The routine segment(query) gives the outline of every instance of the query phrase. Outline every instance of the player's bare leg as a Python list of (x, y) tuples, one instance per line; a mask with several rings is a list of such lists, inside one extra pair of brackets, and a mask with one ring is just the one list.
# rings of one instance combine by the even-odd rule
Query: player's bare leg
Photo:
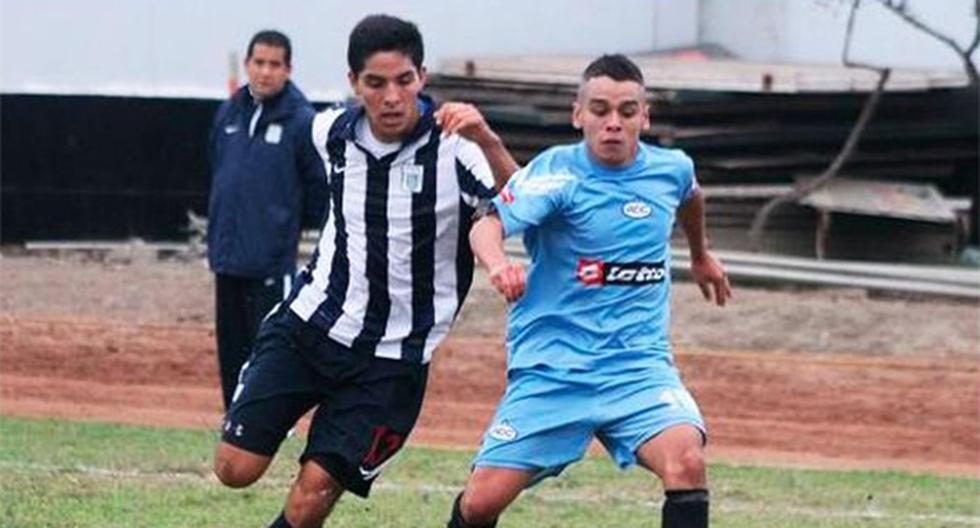
[(344, 491), (343, 487), (325, 470), (313, 460), (308, 460), (303, 465), (291, 489), (283, 513), (269, 528), (320, 528), (323, 523)]
[(447, 528), (487, 528), (495, 526), (498, 517), (528, 484), (533, 476), (531, 472), (515, 469), (483, 466), (477, 468), (471, 473), (465, 489), (457, 498)]
[(272, 457), (256, 454), (245, 450), (225, 442), (220, 442), (216, 448), (214, 456), (214, 466), (213, 470), (218, 479), (226, 486), (234, 488), (241, 488), (249, 486), (262, 476), (271, 462)]
[(708, 497), (705, 465), (701, 432), (693, 425), (679, 425), (668, 428), (642, 445), (636, 452), (640, 464), (660, 477), (666, 493), (666, 500), (663, 507), (662, 528), (708, 528)]

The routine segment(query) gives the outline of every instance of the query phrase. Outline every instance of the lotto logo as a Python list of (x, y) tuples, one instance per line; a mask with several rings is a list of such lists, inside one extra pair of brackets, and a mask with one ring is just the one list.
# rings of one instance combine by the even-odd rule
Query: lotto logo
[(577, 268), (577, 277), (585, 286), (595, 286), (604, 284), (604, 269), (603, 262), (598, 260), (584, 259), (580, 259)]
[(666, 270), (663, 262), (651, 263), (636, 262), (632, 263), (620, 263), (604, 262), (600, 260), (581, 258), (577, 266), (577, 279), (586, 286), (619, 285), (640, 285), (658, 283), (664, 281), (666, 274)]

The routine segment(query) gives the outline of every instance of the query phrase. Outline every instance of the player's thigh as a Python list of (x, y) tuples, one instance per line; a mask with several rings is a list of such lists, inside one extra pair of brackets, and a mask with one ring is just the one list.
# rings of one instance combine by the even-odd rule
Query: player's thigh
[(242, 369), (239, 383), (222, 427), (222, 441), (237, 448), (260, 456), (271, 457), (299, 418), (319, 401), (326, 382), (303, 358), (298, 351), (297, 330), (290, 320), (274, 314), (262, 328), (256, 340), (252, 355)]
[(337, 382), (327, 399), (321, 401), (311, 423), (307, 448), (302, 457), (303, 462), (314, 460), (347, 490), (362, 497), (368, 497), (373, 482), (403, 445), (416, 424), (423, 401), (428, 375), (428, 366), (409, 362), (372, 357), (357, 357), (360, 353), (335, 344), (333, 354), (352, 354), (351, 363), (365, 362), (356, 372)]
[(597, 437), (620, 467), (627, 467), (637, 463), (640, 447), (675, 426), (685, 426), (695, 432), (694, 437), (700, 446), (706, 436), (704, 421), (694, 400), (682, 385), (649, 383), (640, 380), (632, 384), (619, 388), (617, 394), (603, 394), (601, 398), (614, 402), (605, 406), (610, 410), (609, 418), (599, 429)]
[(512, 377), (490, 425), (484, 434), (480, 450), (474, 462), (475, 467), (509, 468), (530, 471), (535, 475), (531, 483), (559, 473), (569, 464), (581, 459), (593, 437), (595, 406), (591, 400), (592, 389), (584, 390), (578, 386), (531, 373), (522, 373)]

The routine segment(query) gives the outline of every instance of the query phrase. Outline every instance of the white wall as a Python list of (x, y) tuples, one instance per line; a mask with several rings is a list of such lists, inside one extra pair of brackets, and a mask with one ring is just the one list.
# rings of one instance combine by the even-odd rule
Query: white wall
[[(850, 0), (701, 0), (700, 40), (705, 43), (716, 43), (726, 47), (745, 59), (758, 61), (820, 63), (840, 64)], [(875, 0), (863, 0), (856, 19), (850, 57), (854, 60), (888, 66), (913, 68), (962, 70), (962, 64), (955, 53), (945, 45), (912, 27), (885, 9)], [(918, 18), (953, 37), (965, 48), (977, 26), (972, 10), (973, 0), (909, 0), (908, 6)]]
[(633, 52), (695, 43), (697, 35), (697, 1), (691, 0), (359, 0), (43, 0), (0, 0), (0, 92), (57, 92), (224, 97), (228, 68), (228, 53), (236, 50), (242, 57), (248, 40), (255, 31), (266, 27), (280, 29), (292, 37), (294, 48), (294, 80), (313, 98), (333, 98), (346, 92), (346, 40), (352, 26), (366, 14), (385, 12), (410, 19), (419, 25), (426, 43), (426, 65), (435, 70), (442, 57), (496, 54)]

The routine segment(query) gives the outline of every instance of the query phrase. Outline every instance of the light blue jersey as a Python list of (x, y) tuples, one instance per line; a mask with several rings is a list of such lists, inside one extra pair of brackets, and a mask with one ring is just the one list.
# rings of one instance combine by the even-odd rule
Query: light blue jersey
[(610, 170), (590, 160), (584, 143), (548, 149), (515, 175), (494, 202), (507, 236), (524, 232), (524, 243), (531, 258), (526, 292), (509, 311), (509, 370), (540, 369), (560, 371), (564, 375), (582, 374), (615, 376), (625, 371), (670, 361), (670, 237), (677, 209), (696, 189), (692, 160), (681, 151), (640, 144), (635, 162), (620, 170)]
[(493, 202), (507, 236), (524, 232), (524, 243), (531, 258), (525, 294), (510, 308), (508, 338), (508, 386), (474, 464), (532, 470), (538, 478), (559, 473), (566, 465), (582, 457), (593, 437), (599, 439), (622, 468), (636, 463), (635, 450), (653, 436), (673, 425), (690, 424), (705, 432), (699, 408), (684, 387), (673, 362), (669, 340), (670, 310), (670, 238), (677, 208), (697, 190), (692, 161), (683, 152), (641, 144), (634, 163), (615, 171), (590, 160), (585, 143), (548, 149), (516, 174)]

